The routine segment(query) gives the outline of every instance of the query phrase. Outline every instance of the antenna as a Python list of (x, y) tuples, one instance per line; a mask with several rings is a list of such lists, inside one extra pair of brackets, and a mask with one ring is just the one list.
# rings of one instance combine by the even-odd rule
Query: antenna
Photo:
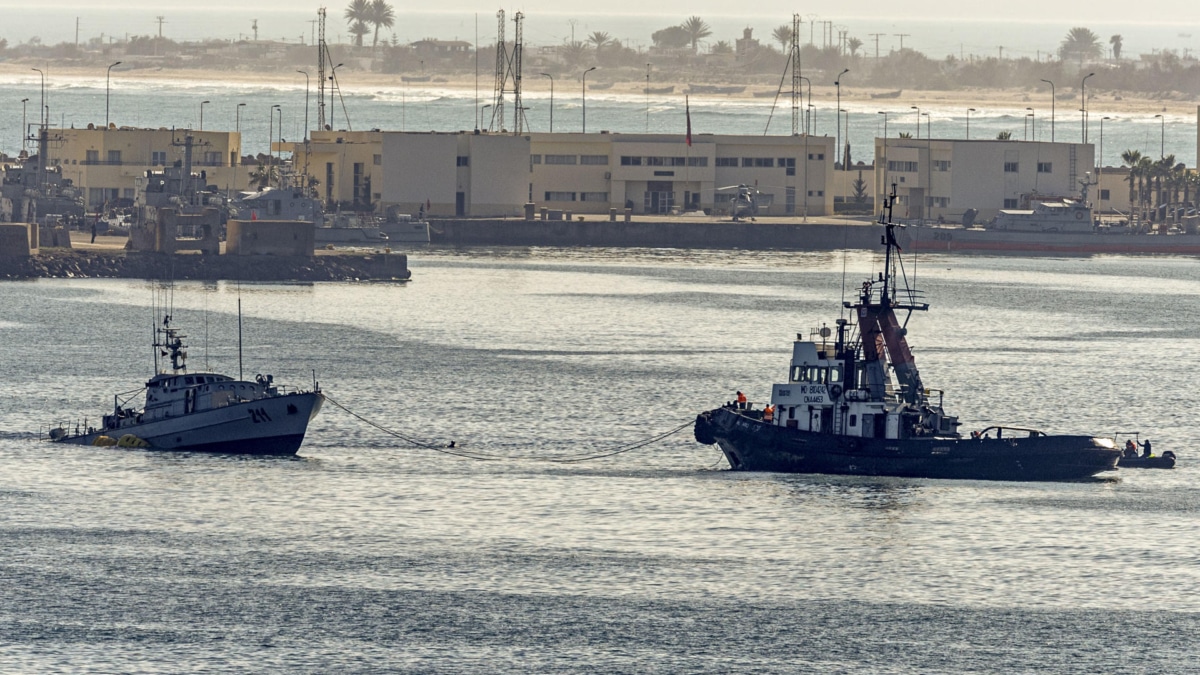
[(243, 380), (243, 345), (242, 322), (242, 311), (240, 293), (240, 278), (237, 283), (237, 288), (238, 298), (237, 302), (238, 310), (238, 354), (239, 380)]

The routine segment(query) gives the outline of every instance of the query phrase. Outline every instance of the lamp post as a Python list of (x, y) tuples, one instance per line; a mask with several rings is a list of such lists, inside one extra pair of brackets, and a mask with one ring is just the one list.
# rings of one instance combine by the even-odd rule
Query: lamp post
[(21, 144), (21, 150), (25, 149), (26, 142), (27, 126), (26, 128), (27, 121), (26, 114), (28, 98), (24, 98), (21, 100), (22, 106), (22, 116), (21, 137), (22, 135)]
[(268, 176), (267, 174), (268, 185), (271, 181), (270, 174), (275, 162), (273, 142), (274, 136), (274, 128), (275, 110), (280, 108), (279, 103), (271, 106), (269, 113), (269, 135), (268, 139), (269, 143), (268, 147), (269, 153)]
[(1030, 131), (1034, 141), (1036, 142), (1036, 123), (1035, 112), (1032, 107), (1027, 107), (1026, 110), (1030, 112), (1028, 112)]
[(648, 133), (649, 127), (649, 101), (650, 87), (651, 63), (646, 63), (646, 72), (644, 92), (645, 102), (645, 133)]
[(581, 79), (582, 79), (582, 132), (586, 134), (586, 77), (587, 73), (597, 69), (595, 65), (583, 72)]
[(199, 118), (199, 130), (203, 131), (204, 106), (210, 103), (210, 100), (205, 100), (200, 103)]
[[(41, 126), (45, 126), (48, 122), (47, 117), (45, 99), (45, 77), (44, 73), (41, 69), (31, 68), (31, 70), (38, 72), (41, 78), (41, 102), (40, 106)], [(44, 158), (40, 160), (44, 162)]]
[(840, 148), (838, 153), (842, 155), (842, 160), (843, 170), (849, 170), (849, 148), (848, 127), (849, 129), (848, 111), (844, 109), (839, 109), (842, 116), (845, 127), (845, 145)]
[(810, 112), (813, 108), (812, 101), (811, 80), (803, 75), (798, 78), (807, 84), (808, 98), (808, 104), (806, 108), (805, 133), (807, 135), (811, 134), (810, 119)]
[(1086, 80), (1095, 75), (1093, 71), (1081, 79), (1081, 116), (1082, 138), (1083, 143), (1087, 143), (1087, 117), (1086, 94)]
[[(808, 116), (811, 123), (813, 129), (815, 129), (816, 120), (815, 119), (815, 109), (814, 105), (810, 103), (807, 107)], [(806, 136), (810, 135), (806, 132)]]
[(925, 117), (926, 121), (926, 139), (927, 141), (931, 139), (931, 114), (928, 112), (924, 112), (919, 114)]
[(1023, 118), (1023, 140), (1028, 142), (1029, 130), (1029, 124), (1031, 115), (1030, 113), (1026, 113)]
[(1160, 119), (1160, 159), (1165, 157), (1165, 116), (1162, 114), (1157, 114), (1153, 117)]
[(240, 136), (240, 109), (246, 106), (246, 103), (238, 103), (235, 108), (235, 130)]
[[(554, 79), (552, 75), (543, 72), (539, 75), (549, 78), (550, 82), (550, 132), (553, 132), (554, 102)], [(648, 111), (647, 113), (647, 126), (648, 124)]]
[(304, 141), (307, 142), (309, 130), (309, 91), (310, 77), (308, 72), (304, 70), (297, 70), (296, 72), (303, 74), (306, 78), (305, 99), (305, 127)]
[(120, 60), (107, 67), (106, 76), (106, 120), (105, 125), (108, 129), (110, 122), (109, 118), (110, 88), (110, 80), (112, 68), (122, 63)]
[(910, 109), (916, 110), (916, 138), (919, 139), (920, 137), (920, 117), (921, 113), (918, 106), (910, 106)]
[(1102, 181), (1103, 161), (1103, 147), (1104, 121), (1113, 118), (1105, 116), (1100, 119), (1100, 136), (1099, 155), (1097, 169), (1097, 184), (1099, 187)]
[[(883, 147), (882, 162), (884, 169), (882, 187), (885, 189), (888, 183), (887, 176), (888, 171), (887, 156), (888, 128), (888, 117), (889, 113), (886, 111), (878, 111), (877, 114), (884, 116), (884, 127), (883, 136), (884, 140)], [(881, 190), (877, 183), (876, 190), (877, 195)]]
[(1051, 88), (1052, 109), (1051, 124), (1051, 142), (1055, 142), (1055, 84), (1048, 79), (1041, 79), (1041, 81), (1049, 84)]
[(492, 104), (486, 104), (481, 106), (480, 113), (480, 123), (479, 125), (482, 129), (482, 123), (484, 115), (487, 109), (492, 107)]
[(972, 108), (968, 108), (966, 112), (966, 140), (969, 140), (969, 132), (970, 116), (971, 112), (976, 112), (976, 109)]
[[(838, 76), (834, 83), (837, 91), (837, 116), (836, 123), (837, 151), (840, 156), (844, 153), (841, 143), (841, 118), (840, 97), (840, 78), (850, 71), (845, 68)], [(837, 165), (837, 160), (835, 157), (835, 170)], [(843, 162), (843, 170), (847, 169)]]

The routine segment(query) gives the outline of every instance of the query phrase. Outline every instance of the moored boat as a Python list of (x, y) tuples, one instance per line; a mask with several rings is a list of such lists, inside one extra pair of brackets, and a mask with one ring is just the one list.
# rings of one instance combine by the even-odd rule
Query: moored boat
[[(945, 413), (941, 394), (925, 387), (906, 339), (907, 315), (929, 309), (918, 291), (907, 286), (890, 215), (895, 193), (886, 202), (884, 270), (877, 278), (864, 282), (856, 301), (844, 303), (857, 320), (837, 319), (836, 336), (825, 326), (806, 339), (796, 336), (786, 382), (773, 385), (770, 404), (761, 410), (737, 402), (698, 415), (694, 431), (697, 442), (718, 445), (734, 470), (993, 480), (1081, 480), (1115, 469), (1120, 453), (1111, 439), (1080, 434), (1050, 435), (1036, 429), (996, 426), (962, 437), (958, 418)], [(898, 311), (908, 313), (902, 322), (897, 315)]]

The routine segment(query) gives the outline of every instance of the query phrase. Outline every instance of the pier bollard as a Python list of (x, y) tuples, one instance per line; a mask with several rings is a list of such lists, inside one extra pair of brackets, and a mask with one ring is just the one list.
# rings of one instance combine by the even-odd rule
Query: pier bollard
[(614, 208), (610, 208), (609, 213), (609, 218), (610, 222), (615, 222), (617, 217), (617, 210), (614, 206)]
[(529, 202), (524, 204), (524, 217), (526, 221), (533, 221), (535, 218), (535, 212), (536, 206), (533, 202)]
[(628, 208), (624, 208), (624, 222), (627, 223), (631, 222), (632, 209)]
[(548, 207), (540, 207), (540, 218), (542, 221), (546, 221), (548, 217)]

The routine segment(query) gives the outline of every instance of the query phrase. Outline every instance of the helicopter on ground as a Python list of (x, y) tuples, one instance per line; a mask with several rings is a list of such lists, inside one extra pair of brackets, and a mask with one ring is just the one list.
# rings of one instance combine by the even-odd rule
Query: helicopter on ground
[(730, 202), (730, 214), (733, 222), (737, 222), (742, 218), (748, 218), (753, 221), (760, 207), (770, 205), (770, 196), (762, 193), (755, 187), (744, 184), (716, 188), (717, 192), (737, 190), (737, 194), (732, 196)]

